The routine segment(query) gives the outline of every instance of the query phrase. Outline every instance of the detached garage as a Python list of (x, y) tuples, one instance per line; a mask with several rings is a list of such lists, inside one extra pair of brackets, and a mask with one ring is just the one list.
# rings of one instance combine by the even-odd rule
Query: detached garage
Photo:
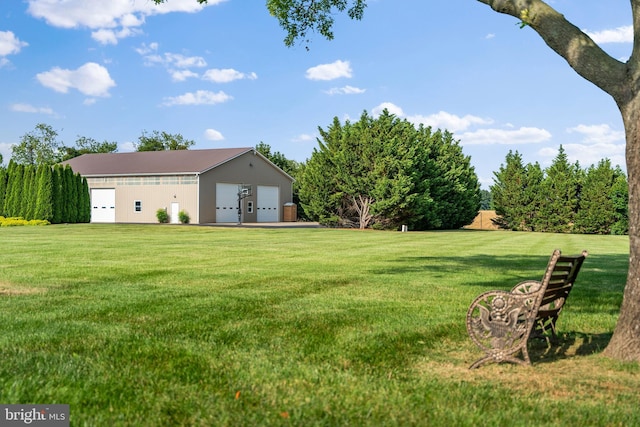
[(178, 223), (181, 210), (189, 215), (191, 223), (198, 224), (214, 223), (261, 222), (283, 222), (283, 205), (292, 202), (292, 190), (293, 178), (252, 148), (229, 148), (231, 149), (181, 150), (122, 153), (86, 154), (64, 162), (87, 179), (91, 195), (92, 223), (157, 223), (156, 213), (158, 209), (166, 209), (171, 222)]

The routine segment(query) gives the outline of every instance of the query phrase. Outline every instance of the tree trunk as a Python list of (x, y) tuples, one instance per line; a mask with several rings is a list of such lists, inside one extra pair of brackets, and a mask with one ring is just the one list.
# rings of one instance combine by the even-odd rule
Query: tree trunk
[(487, 5), (497, 12), (514, 16), (537, 32), (551, 49), (564, 58), (578, 74), (612, 96), (621, 111), (626, 133), (626, 155), (629, 190), (629, 228), (630, 248), (629, 269), (619, 318), (612, 338), (605, 351), (605, 355), (622, 361), (640, 361), (640, 147), (640, 0), (631, 0), (634, 32), (634, 42), (632, 54), (628, 61), (624, 63), (611, 57), (604, 51), (586, 34), (545, 2), (541, 0), (477, 0)]
[(640, 361), (640, 96), (636, 95), (631, 101), (619, 105), (625, 126), (626, 138), (626, 155), (629, 190), (629, 232), (630, 248), (629, 269), (619, 318), (612, 339), (605, 350), (604, 354), (615, 359), (626, 361)]

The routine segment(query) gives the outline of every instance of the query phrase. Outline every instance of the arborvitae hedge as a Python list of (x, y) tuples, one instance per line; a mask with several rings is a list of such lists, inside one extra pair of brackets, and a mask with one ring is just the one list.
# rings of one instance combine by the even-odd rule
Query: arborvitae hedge
[(6, 191), (7, 177), (6, 169), (2, 167), (0, 167), (0, 216), (4, 216), (5, 215), (4, 210), (4, 203)]
[(8, 217), (21, 217), (27, 220), (45, 220), (53, 223), (90, 222), (90, 203), (89, 190), (86, 181), (78, 174), (74, 174), (70, 167), (39, 165), (40, 166), (18, 164), (12, 161), (6, 169), (0, 167), (0, 215)]

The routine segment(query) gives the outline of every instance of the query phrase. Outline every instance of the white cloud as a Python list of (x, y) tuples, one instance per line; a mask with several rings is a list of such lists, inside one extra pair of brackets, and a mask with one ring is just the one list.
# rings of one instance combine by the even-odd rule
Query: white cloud
[(110, 44), (115, 45), (117, 44), (119, 39), (122, 39), (137, 34), (141, 34), (141, 31), (138, 29), (133, 29), (126, 27), (117, 31), (110, 29), (100, 29), (91, 33), (93, 39), (104, 45)]
[(598, 44), (615, 43), (633, 43), (633, 28), (630, 24), (629, 26), (622, 26), (614, 29), (592, 32), (585, 30), (586, 34), (590, 36), (593, 41)]
[(93, 39), (104, 45), (111, 44), (116, 45), (118, 42), (118, 38), (115, 31), (108, 29), (101, 29), (91, 33)]
[[(186, 56), (181, 54), (168, 52), (163, 54), (158, 53), (159, 43), (152, 43), (148, 45), (143, 43), (140, 47), (134, 50), (143, 57), (147, 66), (161, 65), (165, 67), (170, 74), (173, 81), (184, 81), (190, 78), (197, 78), (201, 76), (191, 68), (201, 68), (207, 66), (206, 60), (200, 56)], [(245, 79), (254, 80), (258, 78), (256, 72), (244, 73), (231, 68), (223, 69), (214, 68), (208, 70), (202, 74), (201, 79), (217, 83), (228, 83), (236, 80)]]
[(22, 48), (28, 46), (28, 43), (24, 42), (20, 40), (15, 36), (13, 32), (9, 31), (0, 31), (0, 56), (6, 56), (11, 54), (15, 54), (19, 53)]
[[(568, 134), (578, 134), (582, 137), (580, 143), (576, 143), (562, 144), (568, 157), (573, 162), (578, 160), (584, 168), (596, 163), (605, 158), (610, 159), (613, 165), (619, 165), (624, 168), (626, 164), (625, 155), (625, 132), (613, 130), (608, 124), (590, 125), (581, 124), (575, 127), (567, 129)], [(550, 162), (557, 154), (557, 149), (547, 151), (539, 154), (547, 156)]]
[(374, 117), (380, 115), (385, 108), (390, 113), (402, 118), (406, 118), (409, 121), (415, 124), (421, 124), (435, 128), (445, 129), (451, 132), (457, 132), (465, 130), (474, 125), (483, 125), (492, 124), (494, 120), (486, 119), (471, 115), (466, 115), (462, 117), (442, 111), (427, 116), (417, 115), (407, 116), (401, 107), (389, 102), (385, 102), (373, 108), (372, 113)]
[(55, 115), (54, 111), (48, 107), (36, 107), (29, 104), (17, 103), (10, 106), (11, 110), (16, 112), (31, 113), (37, 113), (51, 115)]
[(445, 129), (451, 132), (459, 132), (465, 130), (474, 125), (485, 125), (492, 124), (494, 120), (486, 119), (471, 115), (466, 115), (462, 117), (442, 111), (428, 116), (416, 115), (407, 117), (408, 120), (416, 124), (422, 124), (426, 126), (430, 126), (437, 129)]
[[(568, 159), (572, 163), (578, 161), (583, 169), (592, 165), (596, 165), (603, 159), (608, 158), (611, 162), (613, 166), (620, 166), (624, 169), (626, 165), (625, 154), (625, 144), (595, 143), (597, 144), (562, 144)], [(539, 150), (538, 154), (545, 159), (543, 163), (547, 165), (551, 163), (558, 153), (558, 148), (547, 148)]]
[(181, 54), (171, 53), (164, 53), (164, 55), (157, 54), (158, 45), (156, 42), (149, 45), (143, 44), (141, 48), (134, 49), (145, 58), (145, 65), (154, 65), (159, 64), (171, 69), (180, 68), (180, 69), (205, 67), (207, 64), (205, 59), (199, 56), (186, 56)]
[(292, 139), (293, 142), (304, 142), (314, 140), (315, 137), (313, 135), (305, 134), (300, 134)]
[(221, 132), (218, 131), (210, 128), (211, 129), (206, 129), (204, 134), (205, 138), (205, 139), (213, 141), (221, 141), (225, 139)]
[(517, 129), (511, 125), (507, 125), (507, 129), (485, 128), (458, 133), (474, 127), (492, 125), (494, 120), (471, 115), (460, 116), (442, 111), (426, 116), (420, 115), (406, 116), (402, 108), (390, 102), (386, 102), (379, 105), (372, 110), (374, 117), (378, 116), (385, 109), (398, 117), (404, 118), (415, 124), (419, 124), (456, 133), (455, 137), (465, 145), (522, 144), (531, 144), (540, 143), (550, 140), (552, 135), (547, 130), (533, 127), (521, 127)]
[(366, 90), (351, 86), (348, 85), (341, 88), (333, 88), (325, 92), (330, 95), (341, 95), (360, 94), (365, 93)]
[(118, 152), (132, 152), (136, 151), (136, 146), (134, 142), (128, 141), (127, 142), (119, 143), (118, 146)]
[(306, 78), (312, 80), (332, 80), (340, 78), (352, 78), (352, 70), (349, 61), (344, 61), (338, 60), (329, 64), (323, 64), (310, 68), (306, 72)]
[(393, 114), (399, 117), (403, 117), (404, 113), (401, 107), (389, 102), (384, 102), (372, 109), (372, 115), (375, 117), (379, 116), (386, 108), (389, 113)]
[(166, 68), (167, 72), (171, 75), (172, 80), (179, 82), (184, 81), (190, 78), (196, 78), (200, 76), (190, 68), (201, 68), (207, 65), (206, 60), (200, 56), (187, 56), (180, 54), (170, 52), (162, 54), (157, 53), (159, 47), (158, 43), (153, 42), (148, 45), (143, 43), (140, 47), (134, 50), (143, 57), (145, 61), (145, 65), (150, 66), (160, 65)]
[(257, 79), (257, 75), (255, 72), (247, 73), (243, 73), (233, 69), (208, 69), (201, 78), (204, 80), (211, 81), (217, 83), (226, 83), (231, 82), (235, 80), (246, 79), (254, 80)]
[(203, 90), (199, 90), (194, 93), (190, 92), (184, 94), (176, 97), (167, 97), (162, 105), (166, 106), (181, 105), (212, 105), (226, 102), (234, 98), (221, 91), (217, 93)]
[(605, 124), (595, 125), (584, 125), (582, 124), (567, 130), (568, 133), (577, 133), (583, 135), (583, 143), (590, 144), (619, 142), (620, 141), (625, 142), (625, 135), (624, 131), (615, 131), (611, 129), (609, 125)]
[(505, 144), (515, 145), (541, 143), (550, 140), (552, 135), (547, 130), (533, 127), (522, 127), (518, 129), (480, 129), (475, 131), (463, 133), (457, 136), (464, 145), (482, 145)]
[(207, 64), (204, 58), (197, 56), (185, 56), (181, 54), (169, 53), (165, 53), (164, 57), (164, 61), (165, 65), (171, 66), (179, 68), (205, 67)]
[(105, 32), (94, 31), (93, 36), (98, 42), (107, 44), (117, 42), (118, 38), (126, 37), (138, 33), (132, 29), (143, 25), (147, 16), (177, 12), (195, 13), (208, 6), (219, 4), (226, 0), (210, 0), (204, 4), (191, 0), (172, 0), (157, 6), (153, 1), (139, 0), (120, 0), (98, 1), (74, 0), (29, 0), (28, 12), (33, 16), (45, 20), (49, 25), (64, 28), (88, 28), (92, 30), (114, 30), (112, 36)]
[(171, 74), (172, 80), (177, 81), (184, 81), (188, 79), (189, 78), (197, 78), (198, 74), (189, 70), (175, 70), (170, 72)]
[(140, 48), (135, 48), (134, 50), (139, 54), (143, 56), (148, 55), (153, 52), (157, 52), (159, 47), (159, 45), (157, 42), (153, 42), (149, 44), (143, 43)]
[(89, 62), (74, 70), (62, 69), (58, 67), (54, 67), (49, 71), (43, 72), (36, 75), (37, 80), (44, 86), (62, 93), (68, 93), (70, 88), (75, 89), (84, 94), (89, 96), (106, 97), (110, 96), (109, 89), (117, 85), (111, 78), (107, 69), (97, 63)]

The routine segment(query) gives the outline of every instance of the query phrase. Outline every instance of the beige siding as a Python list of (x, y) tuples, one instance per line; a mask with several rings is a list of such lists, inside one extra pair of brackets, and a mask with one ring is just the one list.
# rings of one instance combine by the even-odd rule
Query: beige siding
[[(117, 223), (157, 223), (156, 211), (161, 208), (166, 208), (169, 213), (173, 202), (179, 203), (180, 210), (184, 210), (188, 214), (192, 223), (198, 223), (197, 211), (198, 191), (197, 177), (193, 176), (185, 177), (176, 176), (172, 177), (135, 177), (109, 178), (91, 178), (87, 180), (90, 188), (114, 188), (116, 197), (116, 210), (115, 215)], [(141, 212), (135, 212), (135, 201), (141, 201)]]
[[(247, 211), (247, 202), (252, 201), (255, 208), (257, 201), (257, 186), (273, 186), (279, 188), (279, 221), (283, 220), (282, 212), (284, 204), (292, 201), (292, 183), (290, 178), (261, 156), (250, 151), (200, 174), (182, 175), (87, 177), (89, 188), (115, 188), (116, 207), (115, 218), (116, 223), (157, 223), (156, 212), (159, 208), (166, 208), (169, 215), (172, 203), (179, 203), (180, 210), (184, 210), (189, 214), (191, 224), (203, 224), (216, 222), (216, 183), (247, 184), (252, 186), (253, 195), (243, 200), (243, 221), (248, 222), (257, 222), (256, 210), (251, 215)], [(135, 201), (141, 201), (141, 212), (135, 212)]]

